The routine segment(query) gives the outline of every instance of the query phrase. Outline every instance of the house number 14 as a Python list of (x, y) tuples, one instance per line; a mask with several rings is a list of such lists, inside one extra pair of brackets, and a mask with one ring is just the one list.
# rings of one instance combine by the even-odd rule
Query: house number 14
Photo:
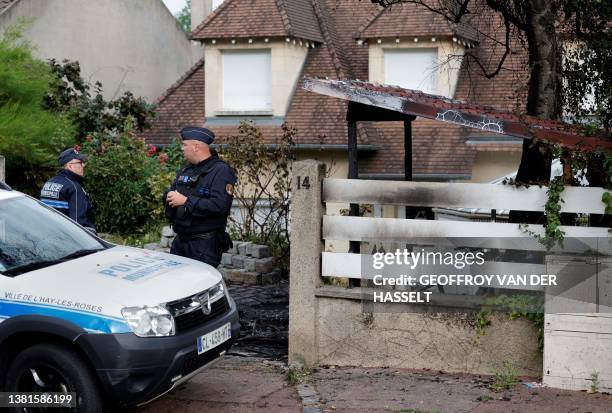
[(308, 176), (304, 177), (298, 176), (297, 179), (297, 188), (298, 190), (303, 189), (310, 189), (310, 181)]

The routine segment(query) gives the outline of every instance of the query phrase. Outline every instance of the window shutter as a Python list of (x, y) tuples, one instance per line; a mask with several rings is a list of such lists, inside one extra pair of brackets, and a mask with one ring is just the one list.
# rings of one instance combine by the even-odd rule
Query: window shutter
[(236, 51), (223, 51), (223, 110), (239, 110), (243, 111), (254, 110), (272, 110), (271, 60), (271, 50), (242, 50)]
[(385, 81), (386, 84), (395, 85), (410, 89), (420, 90), (426, 93), (439, 94), (437, 86), (437, 48), (415, 48), (413, 49), (388, 49), (384, 51)]

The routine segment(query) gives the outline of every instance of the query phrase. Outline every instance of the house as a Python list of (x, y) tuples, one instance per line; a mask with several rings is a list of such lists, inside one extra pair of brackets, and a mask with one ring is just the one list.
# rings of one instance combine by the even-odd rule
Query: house
[[(35, 47), (35, 54), (42, 59), (54, 58), (59, 61), (66, 59), (80, 61), (83, 78), (92, 82), (101, 81), (107, 99), (129, 90), (137, 96), (142, 96), (152, 102), (200, 58), (201, 46), (190, 41), (177, 22), (161, 0), (143, 0), (133, 1), (111, 0), (0, 0), (0, 33), (24, 20), (27, 25), (23, 34)], [(205, 18), (202, 11), (199, 16)]]
[[(474, 16), (472, 24), (451, 24), (441, 17), (415, 4), (398, 4), (386, 9), (366, 1), (349, 0), (226, 0), (193, 31), (192, 37), (204, 44), (203, 58), (158, 99), (159, 116), (145, 138), (152, 144), (168, 144), (182, 126), (190, 124), (205, 125), (217, 134), (220, 142), (235, 131), (241, 119), (253, 119), (271, 144), (278, 139), (283, 121), (297, 129), (297, 159), (314, 158), (335, 163), (335, 176), (347, 177), (347, 129), (345, 101), (308, 92), (302, 89), (300, 79), (307, 77), (338, 79), (359, 79), (396, 85), (511, 111), (525, 98), (526, 54), (517, 42), (497, 77), (487, 79), (478, 66), (465, 57), (468, 53), (478, 57), (492, 69), (503, 51), (497, 40), (503, 39), (502, 24), (498, 16)], [(517, 170), (521, 155), (521, 140), (493, 134), (475, 133), (473, 129), (418, 118), (413, 124), (413, 175), (415, 180), (485, 182)], [(366, 179), (403, 179), (403, 124), (395, 122), (359, 122), (358, 129), (359, 177)]]

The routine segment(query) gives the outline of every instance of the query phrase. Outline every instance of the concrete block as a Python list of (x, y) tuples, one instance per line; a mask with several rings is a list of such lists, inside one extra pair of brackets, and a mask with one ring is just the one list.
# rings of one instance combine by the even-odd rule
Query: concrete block
[(248, 246), (247, 251), (247, 255), (249, 255), (255, 258), (265, 258), (270, 257), (270, 251), (268, 247), (264, 245), (263, 245), (252, 244)]
[(256, 270), (256, 263), (258, 260), (254, 258), (245, 258), (244, 261), (244, 266), (245, 270), (249, 271), (260, 272)]
[(222, 274), (225, 280), (231, 282), (247, 284), (255, 285), (261, 283), (261, 279), (260, 274), (253, 272), (246, 271), (245, 269), (223, 269)]
[(262, 273), (267, 273), (272, 271), (274, 267), (275, 261), (276, 260), (273, 256), (268, 258), (259, 259), (253, 260), (255, 261), (254, 266), (254, 271)]
[(232, 240), (233, 246), (228, 252), (232, 254), (239, 254), (239, 245), (240, 245), (244, 242), (240, 241), (238, 241)]
[(173, 230), (172, 227), (168, 226), (164, 226), (162, 229), (162, 237), (173, 237), (176, 235)]
[(222, 254), (221, 265), (228, 266), (232, 266), (232, 260), (233, 254), (229, 253), (224, 253)]
[(264, 274), (260, 274), (259, 283), (260, 285), (264, 285), (275, 284), (279, 283), (281, 279), (281, 271), (279, 270), (275, 270), (271, 272)]
[(252, 242), (242, 242), (238, 247), (238, 253), (241, 255), (246, 256), (247, 254), (247, 250), (248, 246), (252, 244)]
[(233, 255), (231, 259), (231, 263), (232, 267), (236, 268), (236, 269), (240, 268), (244, 268), (244, 261), (245, 257), (241, 255)]

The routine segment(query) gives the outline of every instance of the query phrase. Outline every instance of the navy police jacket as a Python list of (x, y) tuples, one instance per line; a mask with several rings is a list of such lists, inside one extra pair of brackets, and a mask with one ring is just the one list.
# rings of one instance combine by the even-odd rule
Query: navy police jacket
[(55, 176), (45, 183), (41, 191), (41, 201), (45, 204), (52, 207), (66, 215), (84, 227), (91, 229), (95, 231), (95, 226), (94, 209), (87, 194), (82, 187), (83, 177), (65, 169), (61, 169)]
[[(234, 187), (237, 181), (236, 175), (233, 169), (226, 163), (214, 155), (196, 165), (189, 164), (180, 170), (171, 186), (164, 195), (164, 201), (166, 205), (166, 216), (173, 221), (173, 229), (177, 234), (185, 236), (196, 235), (216, 231), (221, 231), (225, 229), (232, 204)], [(166, 204), (166, 193), (175, 190), (188, 198), (184, 206), (172, 208)]]

